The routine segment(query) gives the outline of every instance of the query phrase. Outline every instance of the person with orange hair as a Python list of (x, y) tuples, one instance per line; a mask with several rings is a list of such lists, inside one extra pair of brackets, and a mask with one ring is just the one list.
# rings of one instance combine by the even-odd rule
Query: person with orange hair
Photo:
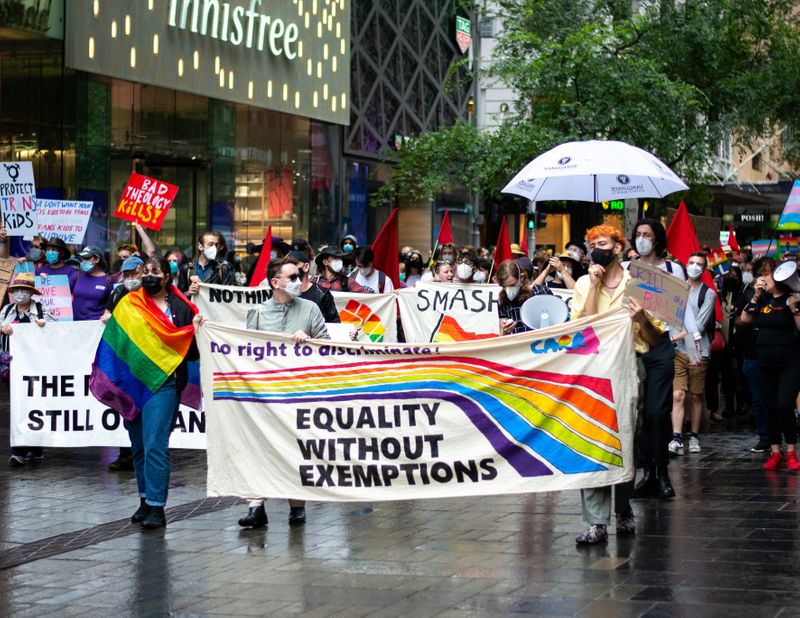
[[(622, 306), (625, 287), (632, 275), (621, 266), (620, 259), (625, 247), (625, 237), (619, 229), (606, 225), (590, 228), (586, 236), (592, 261), (587, 274), (579, 278), (575, 284), (571, 309), (571, 318), (576, 319), (597, 314)], [(589, 527), (575, 538), (577, 544), (595, 544), (607, 541), (608, 535), (606, 529), (610, 522), (612, 495), (612, 486), (581, 490), (583, 516)], [(664, 327), (663, 323), (648, 316), (636, 300), (631, 298), (629, 302), (629, 312), (633, 322), (635, 350), (641, 356), (661, 341)], [(617, 534), (635, 534), (635, 523), (630, 501), (633, 491), (633, 480), (614, 486)]]

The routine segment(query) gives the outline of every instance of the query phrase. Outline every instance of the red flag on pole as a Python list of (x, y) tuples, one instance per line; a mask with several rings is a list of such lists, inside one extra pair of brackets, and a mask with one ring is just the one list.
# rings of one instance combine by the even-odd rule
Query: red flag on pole
[(507, 227), (506, 218), (502, 217), (501, 226), (495, 250), (494, 256), (495, 268), (502, 262), (508, 259), (513, 259)]
[(522, 238), (520, 250), (523, 252), (525, 257), (528, 257), (529, 253), (528, 248), (528, 235), (527, 233), (523, 233)]
[(253, 272), (252, 278), (249, 284), (250, 287), (257, 287), (266, 277), (266, 269), (270, 259), (272, 240), (271, 224), (267, 230), (259, 257)]
[(740, 253), (740, 246), (738, 245), (738, 241), (736, 237), (733, 224), (731, 222), (729, 229), (729, 235), (728, 244), (733, 252)]
[(394, 209), (376, 238), (371, 247), (375, 255), (374, 268), (383, 272), (389, 277), (396, 288), (400, 288), (399, 271), (399, 261), (397, 209)]
[(437, 240), (437, 244), (440, 246), (444, 244), (450, 244), (454, 242), (450, 221), (449, 210), (446, 209), (442, 219), (441, 226), (440, 226)]

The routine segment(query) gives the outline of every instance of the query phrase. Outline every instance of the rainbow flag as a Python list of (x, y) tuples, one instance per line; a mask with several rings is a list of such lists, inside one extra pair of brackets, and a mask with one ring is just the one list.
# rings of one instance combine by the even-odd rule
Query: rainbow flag
[(194, 335), (193, 325), (177, 328), (157, 306), (150, 296), (140, 289), (124, 296), (115, 309), (104, 330), (92, 368), (89, 385), (92, 394), (102, 403), (119, 412), (125, 420), (133, 420), (148, 401), (175, 371), (184, 359), (191, 345)]
[(708, 266), (716, 275), (725, 275), (730, 269), (730, 261), (722, 248), (720, 247), (713, 251), (707, 256), (708, 260)]
[(777, 225), (777, 229), (782, 230), (800, 230), (800, 179), (794, 181), (794, 183)]
[(781, 236), (778, 242), (779, 251), (781, 255), (792, 252), (797, 253), (798, 251), (798, 240), (796, 237), (786, 236)]
[(461, 327), (456, 318), (449, 315), (442, 314), (437, 325), (434, 330), (431, 337), (431, 342), (440, 343), (487, 339), (498, 337), (493, 333), (478, 333), (465, 330)]

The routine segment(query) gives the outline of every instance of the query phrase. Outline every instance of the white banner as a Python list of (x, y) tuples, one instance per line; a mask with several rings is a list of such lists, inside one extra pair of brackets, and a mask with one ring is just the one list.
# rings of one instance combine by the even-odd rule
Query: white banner
[[(208, 495), (215, 496), (269, 497), (343, 501), (368, 501), (534, 492), (605, 486), (633, 478), (632, 442), (637, 381), (630, 317), (623, 309), (521, 335), (452, 344), (380, 344), (313, 341), (295, 345), (288, 336), (207, 323), (197, 332), (208, 425)], [(265, 349), (282, 349), (279, 356), (264, 354)]]
[[(380, 294), (360, 294), (344, 292), (332, 292), (341, 323), (348, 325), (349, 329), (359, 329), (357, 338), (358, 342), (392, 343), (397, 341), (397, 301), (394, 293)], [(331, 339), (338, 339), (332, 335)]]
[(198, 308), (201, 314), (211, 320), (220, 323), (244, 328), (246, 324), (247, 312), (272, 297), (272, 288), (264, 287), (225, 286), (201, 283), (198, 295), (191, 298)]
[[(100, 321), (52, 322), (41, 328), (34, 324), (15, 324), (10, 340), (11, 366), (10, 377), (11, 445), (54, 447), (130, 446), (130, 441), (119, 414), (100, 403), (89, 393), (88, 384), (91, 367), (104, 326)], [(205, 449), (205, 416), (203, 412), (181, 406), (169, 444), (172, 448)]]
[(441, 343), (484, 339), (498, 336), (500, 332), (498, 309), (500, 288), (496, 285), (484, 284), (463, 284), (418, 282), (415, 287), (398, 290), (401, 319), (406, 342), (434, 342)]
[(60, 238), (67, 244), (82, 244), (94, 203), (86, 201), (69, 201), (36, 199), (36, 213), (38, 234), (49, 240), (53, 238)]

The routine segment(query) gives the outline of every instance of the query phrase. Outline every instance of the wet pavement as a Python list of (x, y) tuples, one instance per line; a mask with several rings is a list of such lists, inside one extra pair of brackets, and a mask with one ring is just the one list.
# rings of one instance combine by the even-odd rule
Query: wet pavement
[[(800, 616), (797, 563), (800, 540), (800, 477), (760, 471), (763, 456), (747, 451), (755, 441), (751, 432), (742, 429), (703, 436), (702, 452), (673, 460), (670, 472), (679, 497), (671, 501), (640, 500), (633, 503), (638, 527), (636, 537), (617, 537), (612, 527), (608, 545), (577, 549), (573, 537), (583, 529), (578, 492), (368, 504), (310, 504), (306, 526), (292, 529), (287, 525), (288, 505), (281, 500), (268, 503), (269, 528), (244, 532), (235, 523), (247, 508), (235, 499), (204, 499), (205, 453), (175, 450), (166, 530), (145, 532), (127, 520), (138, 505), (133, 472), (109, 473), (107, 463), (116, 457), (116, 449), (47, 449), (42, 463), (11, 470), (5, 452), (0, 468), (0, 615), (71, 616), (183, 615), (440, 616), (525, 614), (539, 616)], [(8, 408), (0, 400), (0, 441), (8, 445)]]

